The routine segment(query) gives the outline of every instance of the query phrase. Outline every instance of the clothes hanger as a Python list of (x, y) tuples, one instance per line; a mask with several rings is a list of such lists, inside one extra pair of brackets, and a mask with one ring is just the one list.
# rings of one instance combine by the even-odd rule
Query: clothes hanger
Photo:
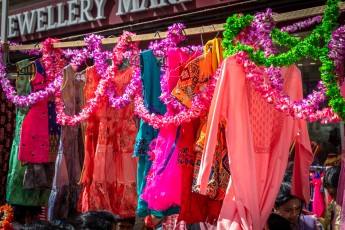
[(203, 27), (202, 25), (200, 30), (202, 31), (200, 34), (201, 38), (201, 42), (203, 48), (204, 46), (203, 35), (204, 31)]
[[(216, 36), (213, 38), (217, 38), (220, 32), (218, 29)], [(211, 27), (215, 30), (213, 31), (216, 31), (214, 24), (213, 24), (209, 27)]]
[(157, 66), (160, 68), (167, 68), (168, 66), (166, 65), (166, 61), (167, 55), (166, 55), (162, 57), (157, 57)]
[(138, 54), (137, 54), (133, 56), (128, 59), (128, 64), (129, 64), (133, 66), (143, 67), (144, 66), (140, 65), (140, 59), (139, 59), (141, 55), (139, 52)]
[(77, 72), (75, 73), (74, 78), (75, 79), (79, 81), (85, 82), (86, 80), (85, 75), (86, 69), (81, 70), (83, 71)]

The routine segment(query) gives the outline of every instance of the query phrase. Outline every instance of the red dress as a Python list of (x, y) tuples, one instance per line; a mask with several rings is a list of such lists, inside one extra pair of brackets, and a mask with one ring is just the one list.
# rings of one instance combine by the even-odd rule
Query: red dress
[[(137, 162), (135, 158), (132, 158), (137, 130), (134, 118), (134, 104), (132, 103), (123, 109), (118, 109), (110, 107), (107, 97), (104, 97), (95, 114), (91, 116), (87, 121), (86, 135), (85, 140), (85, 154), (84, 165), (81, 180), (83, 186), (78, 205), (79, 211), (84, 212), (91, 210), (107, 210), (122, 217), (135, 216), (137, 200), (136, 187), (136, 174)], [(87, 99), (94, 96), (94, 91), (100, 79), (95, 67), (89, 67), (86, 73), (87, 78), (85, 92)], [(117, 95), (122, 95), (132, 76), (132, 69), (128, 68), (117, 73), (115, 79), (116, 91)]]

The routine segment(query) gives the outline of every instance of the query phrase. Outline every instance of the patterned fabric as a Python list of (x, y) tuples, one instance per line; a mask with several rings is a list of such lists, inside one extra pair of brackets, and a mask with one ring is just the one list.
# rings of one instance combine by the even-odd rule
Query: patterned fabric
[[(212, 52), (207, 52), (207, 53), (195, 59), (188, 64), (184, 69), (176, 86), (171, 93), (174, 97), (178, 99), (182, 104), (189, 108), (191, 107), (192, 101), (195, 95), (196, 94), (203, 90), (203, 88), (209, 80), (211, 76), (207, 74), (212, 73), (211, 65), (205, 65), (205, 63), (208, 63), (212, 57)], [(202, 68), (201, 70), (201, 66), (203, 66)]]
[[(205, 222), (207, 221), (212, 223), (217, 220), (222, 204), (222, 200), (212, 200), (207, 196), (191, 192), (192, 190), (194, 168), (200, 166), (200, 159), (204, 153), (202, 152), (204, 139), (206, 131), (206, 117), (204, 117), (199, 126), (200, 127), (197, 134), (199, 149), (199, 153), (193, 149), (193, 145), (188, 149), (183, 149), (180, 152), (178, 161), (182, 168), (182, 174), (183, 176), (182, 185), (181, 208), (179, 218), (189, 224), (197, 222)], [(222, 55), (219, 50), (221, 39), (215, 39), (208, 42), (204, 50), (204, 54), (191, 62), (185, 67), (178, 83), (172, 92), (172, 95), (178, 99), (183, 104), (189, 108), (195, 95), (195, 94), (203, 91), (207, 85), (207, 83), (212, 75), (214, 75), (222, 60)], [(223, 169), (217, 165), (222, 165), (222, 159), (221, 154), (228, 151), (220, 148), (216, 150), (219, 152), (219, 156), (215, 157), (214, 162), (213, 167), (212, 166), (214, 172), (211, 178), (209, 179), (215, 181), (210, 184), (210, 196), (215, 197), (218, 195), (215, 191), (220, 187), (219, 183), (227, 184), (220, 173)], [(223, 194), (221, 190), (218, 194)], [(225, 157), (223, 162), (226, 162)]]
[[(23, 186), (24, 175), (27, 167), (27, 165), (22, 165), (18, 158), (19, 147), (20, 139), (20, 130), (21, 130), (23, 121), (29, 110), (29, 108), (25, 107), (16, 107), (16, 120), (15, 137), (12, 145), (10, 159), (8, 175), (7, 180), (6, 195), (6, 199), (8, 203), (13, 204), (33, 206), (46, 206), (49, 195), (50, 190), (44, 189), (45, 190), (35, 189), (24, 189)], [(19, 75), (16, 80), (16, 87), (18, 95), (26, 95), (30, 93), (30, 75)], [(29, 66), (31, 70), (32, 67), (27, 59), (17, 63), (18, 68)]]
[[(213, 158), (213, 163), (211, 169), (210, 177), (206, 193), (207, 196), (214, 200), (223, 200), (226, 192), (227, 187), (229, 183), (230, 177), (230, 172), (228, 154), (226, 143), (225, 130), (225, 121), (219, 123), (218, 127), (217, 142), (216, 147), (215, 154)], [(196, 163), (194, 168), (193, 183), (193, 191), (199, 193), (199, 190), (196, 184), (202, 157), (204, 150), (205, 139), (206, 129), (206, 119), (203, 119), (201, 128), (199, 132), (199, 138), (196, 143), (194, 151), (196, 155), (195, 160)]]
[[(82, 185), (82, 189), (78, 204), (78, 210), (84, 212), (91, 210), (107, 210), (122, 217), (131, 217), (135, 216), (137, 202), (136, 183), (136, 178), (137, 160), (132, 158), (137, 130), (134, 117), (134, 104), (132, 103), (123, 109), (112, 108), (109, 104), (107, 97), (104, 97), (98, 107), (98, 110), (88, 119), (85, 142), (86, 144), (84, 164), (81, 181)], [(132, 77), (132, 68), (127, 69), (116, 72), (116, 77), (114, 78), (116, 91), (119, 94), (123, 94)], [(86, 96), (88, 98), (92, 97), (94, 93), (93, 89), (97, 86), (100, 79), (95, 67), (91, 67), (87, 69)]]
[[(79, 184), (84, 156), (84, 146), (81, 128), (81, 124), (74, 126), (63, 126), (62, 129), (59, 150), (55, 166), (55, 171), (52, 190), (49, 198), (48, 217), (49, 220), (64, 220), (76, 214), (78, 200), (81, 191), (81, 187)], [(75, 72), (71, 66), (67, 66), (64, 70), (64, 86), (61, 90), (62, 95), (65, 105), (65, 113), (69, 115), (77, 114), (81, 109), (81, 103), (84, 99), (83, 90), (83, 83), (75, 79)]]
[(49, 138), (49, 152), (50, 162), (55, 162), (58, 152), (60, 140), (61, 131), (61, 127), (56, 121), (56, 116), (54, 98), (51, 98), (48, 102), (48, 118)]
[(1, 169), (0, 178), (0, 204), (5, 203), (6, 189), (6, 183), (11, 149), (11, 144), (13, 140), (14, 136), (15, 122), (15, 108), (14, 104), (7, 100), (5, 92), (0, 87), (0, 93), (1, 97), (0, 104), (0, 171)]
[(322, 217), (320, 220), (325, 230), (340, 230), (341, 223), (340, 218), (341, 220), (341, 209), (342, 209), (341, 205), (338, 205), (335, 200), (331, 200), (327, 206), (326, 212), (323, 219)]
[(162, 226), (163, 230), (187, 230), (187, 227), (185, 222), (183, 221), (179, 221), (178, 218), (179, 217), (178, 214), (174, 214), (176, 215), (167, 216), (163, 218), (162, 222)]

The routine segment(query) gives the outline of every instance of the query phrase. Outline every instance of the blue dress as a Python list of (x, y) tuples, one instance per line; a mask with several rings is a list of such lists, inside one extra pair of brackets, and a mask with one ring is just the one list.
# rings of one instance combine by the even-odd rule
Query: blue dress
[[(141, 217), (144, 217), (150, 214), (154, 215), (155, 217), (162, 218), (165, 216), (178, 213), (179, 209), (178, 207), (173, 207), (163, 212), (153, 210), (149, 210), (147, 202), (141, 199), (140, 196), (146, 184), (146, 177), (150, 169), (152, 162), (149, 158), (147, 153), (151, 142), (153, 140), (158, 136), (159, 131), (150, 126), (146, 123), (140, 120), (140, 127), (136, 139), (136, 143), (134, 151), (134, 156), (139, 157), (137, 173), (137, 183), (138, 205), (136, 214)], [(143, 97), (146, 108), (152, 113), (163, 115), (166, 111), (166, 105), (158, 99), (161, 94), (160, 77), (162, 73), (158, 65), (158, 62), (154, 55), (152, 50), (148, 50), (141, 53), (140, 57), (141, 73), (141, 77), (143, 84)]]

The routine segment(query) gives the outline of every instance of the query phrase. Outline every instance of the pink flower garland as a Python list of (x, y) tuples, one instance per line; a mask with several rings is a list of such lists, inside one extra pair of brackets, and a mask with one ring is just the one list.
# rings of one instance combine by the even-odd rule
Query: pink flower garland
[[(3, 44), (1, 41), (0, 52), (0, 83), (8, 99), (17, 106), (31, 106), (42, 100), (47, 98), (52, 95), (60, 89), (62, 84), (62, 76), (56, 73), (61, 73), (63, 60), (62, 57), (62, 51), (59, 49), (53, 48), (53, 43), (59, 42), (59, 40), (55, 39), (48, 38), (42, 43), (43, 47), (43, 58), (42, 56), (44, 66), (55, 64), (53, 71), (49, 71), (46, 67), (47, 77), (48, 81), (51, 81), (44, 90), (39, 91), (32, 93), (27, 96), (19, 96), (14, 88), (11, 84), (10, 80), (6, 78), (6, 73), (5, 66), (3, 60)], [(57, 70), (59, 72), (53, 72)]]
[(64, 113), (64, 104), (62, 99), (61, 92), (57, 92), (55, 95), (55, 100), (57, 116), (57, 122), (62, 125), (75, 125), (87, 119), (98, 107), (99, 102), (104, 98), (105, 93), (107, 90), (109, 85), (113, 80), (113, 75), (109, 72), (116, 72), (119, 66), (123, 59), (123, 53), (125, 52), (129, 42), (128, 39), (134, 34), (129, 32), (125, 31), (121, 36), (117, 44), (114, 48), (113, 53), (113, 64), (114, 68), (108, 68), (106, 71), (105, 78), (101, 79), (95, 91), (95, 97), (88, 100), (86, 105), (78, 115), (69, 116)]
[(329, 59), (333, 60), (333, 61), (335, 65), (335, 75), (338, 76), (338, 81), (341, 85), (343, 83), (345, 71), (344, 72), (345, 58), (345, 26), (341, 26), (333, 32), (332, 37), (328, 45), (329, 50), (330, 48)]
[[(111, 77), (110, 78), (114, 79), (116, 72), (114, 65), (109, 67), (108, 66), (105, 60), (108, 59), (113, 59), (113, 54), (107, 51), (103, 51), (101, 42), (104, 37), (100, 35), (89, 34), (84, 40), (87, 47), (81, 50), (67, 50), (64, 54), (71, 58), (71, 65), (77, 67), (90, 58), (94, 58), (94, 63), (96, 67), (97, 72), (102, 79)], [(127, 106), (132, 100), (136, 91), (138, 90), (141, 83), (140, 75), (140, 71), (138, 67), (133, 67), (133, 77), (130, 82), (127, 86), (123, 95), (121, 96), (115, 97), (116, 93), (114, 83), (110, 82), (108, 86), (108, 90), (106, 92), (108, 96), (110, 106), (117, 108), (123, 108)], [(131, 50), (125, 52), (124, 56), (129, 55), (135, 55), (139, 52), (138, 47), (139, 42), (131, 42), (130, 45)], [(113, 76), (105, 76), (105, 72), (110, 74)], [(111, 70), (107, 71), (107, 68), (111, 68)]]
[(297, 22), (291, 25), (287, 26), (281, 28), (281, 31), (290, 33), (297, 32), (295, 31), (306, 29), (306, 28), (311, 26), (315, 24), (319, 24), (322, 20), (323, 16), (314, 16), (316, 17), (309, 18), (303, 21)]
[[(140, 87), (142, 83), (140, 76), (140, 68), (136, 66), (132, 66), (133, 70), (132, 78), (129, 84), (127, 85), (123, 95), (121, 96), (115, 97), (115, 90), (113, 81), (112, 84), (108, 86), (107, 93), (108, 97), (110, 106), (116, 108), (123, 108), (127, 106), (132, 100), (137, 92), (140, 93)], [(107, 73), (108, 74), (107, 78), (114, 79), (115, 77), (116, 72), (117, 68), (114, 64), (108, 68)], [(139, 53), (138, 46), (139, 42), (133, 42), (128, 45), (131, 49), (131, 55), (135, 55)], [(113, 62), (117, 61), (114, 58)], [(123, 53), (123, 58), (125, 55), (125, 53)], [(131, 36), (133, 35), (135, 34), (131, 34)], [(98, 63), (100, 62), (99, 60)]]
[[(153, 50), (153, 53), (157, 56), (165, 56), (169, 49), (173, 48), (177, 48), (178, 44), (187, 38), (183, 35), (183, 30), (185, 29), (185, 25), (181, 23), (177, 23), (172, 25), (173, 26), (168, 27), (168, 30), (166, 38), (159, 41), (150, 42), (149, 49)], [(165, 70), (160, 77), (161, 79), (160, 83), (162, 92), (159, 98), (165, 105), (171, 105), (175, 110), (180, 111), (185, 111), (188, 109), (183, 105), (174, 97), (170, 94), (169, 89), (168, 83), (169, 79), (169, 73)], [(180, 48), (185, 52), (189, 52), (192, 50), (195, 52), (202, 51), (202, 46), (189, 46), (189, 48), (185, 47)]]
[[(36, 49), (34, 50), (22, 50), (19, 52), (26, 53), (27, 53), (31, 55), (40, 55), (41, 51), (42, 50)], [(8, 45), (11, 46), (21, 46), (22, 44), (10, 41), (8, 41)]]
[[(80, 65), (87, 61), (87, 59), (95, 58), (95, 62), (97, 63), (97, 61), (101, 58), (101, 63), (101, 64), (97, 66), (101, 69), (97, 72), (102, 72), (101, 77), (106, 70), (107, 66), (105, 62), (106, 61), (102, 61), (104, 59), (111, 59), (112, 57), (112, 53), (108, 51), (103, 51), (102, 47), (101, 42), (104, 37), (101, 35), (92, 34), (88, 34), (84, 39), (84, 41), (86, 45), (86, 47), (82, 49), (68, 49), (64, 51), (65, 57), (70, 59), (72, 60), (68, 63), (71, 65), (76, 69), (78, 69)], [(94, 57), (97, 56), (97, 58)]]
[(140, 93), (136, 94), (134, 103), (136, 104), (134, 108), (135, 112), (143, 121), (147, 123), (154, 128), (157, 129), (164, 127), (167, 125), (172, 124), (179, 125), (185, 122), (188, 122), (198, 117), (208, 109), (212, 100), (213, 95), (216, 83), (219, 77), (221, 68), (222, 67), (218, 68), (216, 73), (210, 80), (207, 86), (203, 92), (196, 95), (193, 100), (192, 105), (190, 109), (186, 111), (181, 111), (175, 115), (157, 115), (153, 113), (151, 114), (146, 108), (144, 104), (142, 95)]

